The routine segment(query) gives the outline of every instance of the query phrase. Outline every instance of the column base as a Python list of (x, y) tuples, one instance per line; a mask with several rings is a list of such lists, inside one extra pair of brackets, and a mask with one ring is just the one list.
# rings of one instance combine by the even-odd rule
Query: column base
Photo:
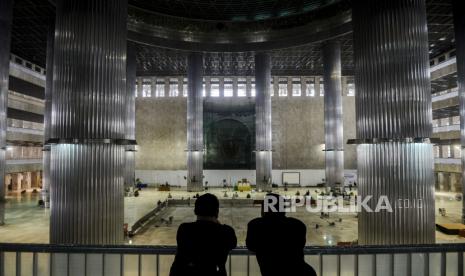
[[(358, 225), (359, 245), (390, 245), (413, 244), (430, 244), (435, 242), (435, 224), (434, 187), (432, 144), (419, 143), (387, 142), (378, 144), (362, 144), (358, 146), (358, 174), (359, 202), (372, 197), (366, 204), (372, 211), (361, 208)], [(391, 211), (385, 208), (378, 207), (391, 207)]]
[(121, 244), (124, 240), (123, 226), (124, 222), (124, 167), (125, 149), (124, 145), (104, 144), (58, 144), (51, 147), (50, 177), (53, 183), (50, 187), (51, 210), (50, 221), (50, 244)]

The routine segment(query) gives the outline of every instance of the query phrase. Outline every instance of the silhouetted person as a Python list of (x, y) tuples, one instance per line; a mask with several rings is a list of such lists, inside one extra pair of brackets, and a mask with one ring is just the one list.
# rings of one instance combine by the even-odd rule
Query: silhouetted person
[[(259, 264), (261, 272), (263, 276), (312, 276), (316, 274), (312, 267), (305, 263), (303, 250), (306, 243), (306, 226), (300, 220), (293, 218), (288, 218), (283, 210), (279, 211), (279, 202), (285, 201), (282, 197), (276, 194), (267, 194), (262, 209), (262, 217), (249, 221), (246, 242), (247, 248), (251, 251), (256, 253), (257, 260)], [(270, 203), (267, 206), (266, 202)]]
[(233, 228), (227, 225), (220, 224), (218, 220), (219, 206), (219, 202), (216, 196), (208, 193), (197, 198), (194, 211), (197, 216), (197, 221), (192, 223), (184, 223), (180, 225), (177, 234), (177, 251), (174, 262), (171, 268), (170, 276), (223, 276), (227, 275), (225, 265), (229, 251), (237, 246), (237, 239)]

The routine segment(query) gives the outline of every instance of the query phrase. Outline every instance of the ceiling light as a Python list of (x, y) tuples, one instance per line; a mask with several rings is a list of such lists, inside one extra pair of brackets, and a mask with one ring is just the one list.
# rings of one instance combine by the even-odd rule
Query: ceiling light
[(446, 39), (446, 37), (442, 37), (438, 39), (441, 41), (445, 41)]

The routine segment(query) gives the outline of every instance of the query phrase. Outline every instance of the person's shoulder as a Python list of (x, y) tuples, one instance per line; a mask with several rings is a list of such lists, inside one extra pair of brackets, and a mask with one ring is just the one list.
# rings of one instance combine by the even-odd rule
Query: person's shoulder
[(291, 217), (287, 217), (287, 219), (288, 223), (295, 227), (306, 228), (306, 226), (301, 220)]
[(263, 223), (263, 219), (262, 217), (258, 217), (254, 219), (253, 218), (250, 222), (249, 220), (248, 226), (251, 227), (249, 226), (254, 226), (259, 225)]
[(250, 221), (249, 220), (248, 226), (247, 224), (248, 229), (254, 229), (262, 227), (264, 227), (264, 219), (260, 217), (253, 219)]
[(191, 229), (194, 227), (195, 227), (195, 222), (184, 222), (186, 223), (181, 223), (178, 228), (178, 231), (186, 230)]
[(225, 224), (221, 224), (221, 227), (223, 231), (229, 234), (230, 233), (235, 233), (235, 232), (234, 228), (229, 225)]

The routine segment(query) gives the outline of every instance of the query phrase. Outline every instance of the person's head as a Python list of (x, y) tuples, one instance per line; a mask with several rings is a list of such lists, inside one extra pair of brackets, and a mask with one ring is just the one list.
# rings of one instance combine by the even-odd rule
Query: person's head
[(285, 216), (286, 213), (285, 213), (283, 209), (284, 207), (284, 203), (285, 199), (281, 196), (278, 194), (272, 193), (268, 193), (264, 198), (264, 200), (262, 204), (262, 217), (279, 216)]
[(219, 208), (219, 202), (216, 196), (212, 194), (208, 193), (205, 194), (200, 196), (196, 199), (194, 211), (195, 215), (199, 217), (209, 217), (218, 218)]

